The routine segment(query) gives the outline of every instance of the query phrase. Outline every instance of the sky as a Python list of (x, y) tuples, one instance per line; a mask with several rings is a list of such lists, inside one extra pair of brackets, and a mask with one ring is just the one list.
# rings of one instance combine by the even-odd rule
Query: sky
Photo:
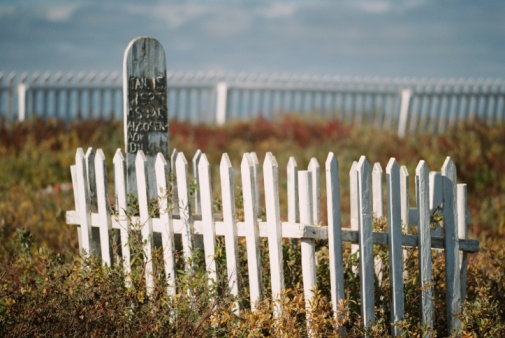
[(139, 36), (150, 36), (159, 40), (165, 49), (168, 71), (196, 71), (252, 72), (354, 76), (407, 77), (505, 78), (505, 0), (419, 0), (401, 1), (397, 0), (285, 1), (237, 1), (211, 0), (205, 1), (107, 0), (0, 0), (0, 72), (80, 72), (121, 72), (124, 50), (132, 39)]

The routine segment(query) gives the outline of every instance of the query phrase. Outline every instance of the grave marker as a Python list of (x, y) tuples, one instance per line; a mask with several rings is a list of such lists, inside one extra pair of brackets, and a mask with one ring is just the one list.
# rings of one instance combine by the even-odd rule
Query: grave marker
[[(140, 37), (131, 41), (124, 54), (123, 77), (124, 123), (124, 129), (127, 175), (127, 193), (137, 195), (137, 186), (135, 172), (135, 161), (138, 150), (142, 150), (147, 158), (147, 167), (153, 169), (157, 154), (161, 152), (166, 159), (170, 159), (169, 146), (169, 140), (167, 98), (167, 92), (166, 63), (164, 50), (162, 46), (156, 39), (149, 37)], [(149, 171), (147, 175), (148, 195), (150, 199), (157, 198), (157, 192), (156, 177), (154, 171)]]

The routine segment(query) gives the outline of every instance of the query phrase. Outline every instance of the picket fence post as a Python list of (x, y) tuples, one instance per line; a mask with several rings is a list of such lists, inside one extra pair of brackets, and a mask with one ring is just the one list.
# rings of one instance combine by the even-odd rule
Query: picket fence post
[[(433, 312), (432, 289), (432, 267), (431, 244), (430, 216), (429, 199), (429, 171), (425, 161), (421, 160), (416, 169), (416, 189), (417, 205), (419, 213), (418, 231), (419, 235), (419, 267), (420, 277), (421, 299), (421, 322), (429, 328), (433, 328), (433, 323), (434, 317)], [(424, 335), (429, 337), (429, 332)]]
[(126, 169), (125, 158), (120, 148), (117, 150), (113, 159), (114, 169), (115, 202), (117, 215), (117, 222), (119, 223), (120, 231), (121, 250), (123, 263), (123, 267), (126, 278), (125, 284), (128, 288), (131, 284), (130, 274), (131, 270), (131, 256), (129, 239), (130, 227), (130, 210), (128, 210), (128, 205), (126, 189)]
[(448, 332), (459, 331), (460, 327), (460, 321), (457, 316), (461, 309), (461, 297), (459, 253), (459, 244), (457, 210), (457, 185), (456, 168), (450, 157), (447, 157), (442, 167), (443, 207), (445, 242), (446, 284), (446, 298), (447, 306)]
[(109, 231), (112, 230), (111, 221), (111, 213), (110, 204), (108, 200), (107, 172), (106, 168), (105, 159), (102, 149), (98, 149), (95, 158), (96, 186), (97, 203), (100, 226), (100, 237), (101, 251), (103, 264), (112, 267), (113, 265), (113, 253), (109, 241)]
[[(312, 310), (312, 301), (315, 294), (315, 290), (317, 289), (316, 270), (315, 243), (313, 239), (303, 238), (301, 240), (301, 256), (303, 283), (305, 300), (307, 312), (307, 327), (310, 337), (311, 335), (311, 329), (310, 318)], [(313, 225), (313, 197), (312, 193), (313, 189), (313, 185), (312, 180), (313, 176), (311, 172), (302, 170), (304, 171), (298, 171), (299, 192), (300, 202), (300, 224)]]
[(199, 182), (201, 193), (201, 200), (202, 222), (204, 241), (204, 251), (206, 268), (209, 278), (209, 283), (217, 283), (218, 280), (216, 262), (214, 257), (216, 246), (216, 234), (212, 201), (212, 188), (209, 162), (205, 154), (202, 154), (198, 166), (199, 178)]
[[(238, 238), (236, 220), (234, 188), (234, 170), (227, 154), (225, 153), (222, 157), (220, 169), (222, 196), (223, 218), (225, 226), (225, 242), (227, 262), (228, 281), (230, 293), (234, 296), (238, 297), (239, 291), (239, 279)], [(239, 305), (237, 300), (235, 303), (234, 312), (238, 314), (239, 312)]]
[(167, 180), (168, 166), (166, 161), (162, 153), (158, 153), (155, 162), (155, 168), (156, 182), (157, 180), (159, 218), (161, 222), (162, 247), (165, 266), (165, 276), (167, 280), (167, 294), (170, 296), (175, 296), (176, 292), (176, 270), (174, 252), (175, 248), (174, 241), (174, 232), (171, 213), (169, 209), (168, 190), (168, 184)]
[(92, 253), (92, 239), (91, 235), (92, 231), (91, 220), (91, 216), (89, 202), (89, 198), (88, 183), (86, 169), (85, 156), (82, 148), (78, 148), (76, 154), (76, 166), (77, 188), (80, 193), (80, 196), (78, 200), (79, 206), (77, 209), (79, 212), (79, 223), (81, 231), (82, 251), (84, 257), (90, 256)]
[(370, 328), (375, 324), (374, 303), (374, 263), (372, 243), (372, 209), (370, 193), (371, 188), (370, 179), (371, 174), (369, 164), (365, 157), (362, 155), (357, 165), (358, 197), (358, 208), (359, 214), (358, 218), (359, 234), (359, 261), (361, 293), (361, 302), (363, 323), (365, 327)]
[(274, 316), (279, 317), (282, 311), (282, 307), (279, 303), (279, 298), (284, 290), (284, 276), (283, 265), (282, 242), (278, 185), (278, 165), (276, 159), (269, 151), (266, 155), (263, 167), (265, 192), (266, 209), (266, 213), (268, 228), (268, 241), (270, 260), (270, 266), (272, 289), (272, 297), (275, 301), (274, 310)]
[[(358, 191), (358, 175), (357, 168), (358, 162), (354, 161), (349, 172), (350, 192), (350, 224), (351, 230), (358, 231), (359, 227), (359, 218)], [(351, 246), (351, 254), (359, 256), (359, 244), (354, 244), (354, 242)], [(357, 273), (359, 268), (357, 267), (353, 267), (353, 272)]]
[(404, 314), (403, 269), (403, 264), (402, 253), (403, 255), (402, 236), (401, 207), (400, 170), (399, 166), (394, 158), (391, 158), (386, 168), (387, 191), (388, 205), (388, 222), (389, 244), (390, 285), (392, 298), (391, 304), (392, 332), (392, 336), (401, 336), (401, 331), (398, 327), (394, 325), (404, 319)]
[[(325, 166), (326, 170), (327, 209), (328, 213), (328, 242), (329, 252), (330, 274), (330, 279), (332, 306), (334, 316), (339, 322), (343, 320), (343, 312), (340, 311), (341, 302), (345, 300), (342, 249), (341, 221), (340, 210), (340, 202), (339, 167), (334, 154), (331, 151), (328, 155)], [(338, 327), (340, 335), (345, 336), (345, 329), (342, 327)]]
[(140, 227), (142, 240), (144, 244), (143, 250), (144, 252), (145, 276), (146, 282), (146, 291), (149, 296), (154, 292), (154, 266), (152, 258), (153, 244), (153, 234), (152, 219), (149, 212), (149, 200), (148, 191), (147, 168), (146, 164), (147, 160), (142, 150), (138, 150), (135, 163), (136, 178), (139, 209), (139, 225)]
[(182, 236), (183, 249), (186, 267), (186, 271), (190, 270), (194, 264), (193, 259), (194, 237), (193, 229), (189, 187), (188, 172), (188, 163), (183, 153), (179, 152), (175, 163), (176, 173), (176, 178), (178, 193), (178, 208), (183, 231)]
[(249, 153), (244, 153), (241, 165), (242, 186), (244, 209), (244, 217), (246, 225), (246, 237), (248, 265), (251, 308), (255, 312), (257, 302), (262, 300), (262, 281), (261, 260), (259, 234), (257, 209), (255, 204), (256, 192), (254, 169), (254, 165)]
[(290, 157), (287, 166), (287, 187), (288, 209), (288, 221), (295, 223), (299, 221), (299, 209), (298, 186), (298, 167), (296, 161), (294, 157)]

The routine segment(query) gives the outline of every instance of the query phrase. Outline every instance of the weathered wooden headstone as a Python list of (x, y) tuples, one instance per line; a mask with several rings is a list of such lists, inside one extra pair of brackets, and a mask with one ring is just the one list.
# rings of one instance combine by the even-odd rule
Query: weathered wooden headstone
[[(137, 195), (137, 186), (135, 172), (135, 161), (138, 150), (142, 150), (146, 156), (148, 168), (153, 168), (157, 155), (160, 151), (166, 159), (170, 159), (167, 99), (167, 86), (165, 53), (163, 47), (156, 39), (149, 37), (138, 37), (130, 42), (124, 54), (123, 77), (124, 123), (124, 130), (127, 173), (127, 193)], [(147, 174), (148, 187), (150, 200), (157, 197), (156, 177), (154, 171), (149, 170)]]

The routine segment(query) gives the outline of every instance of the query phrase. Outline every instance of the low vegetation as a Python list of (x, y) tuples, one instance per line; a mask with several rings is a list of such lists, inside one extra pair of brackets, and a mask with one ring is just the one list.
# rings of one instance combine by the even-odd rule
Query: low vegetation
[[(36, 336), (175, 336), (180, 337), (235, 336), (242, 337), (281, 336), (305, 336), (307, 319), (317, 337), (338, 336), (337, 324), (344, 328), (349, 337), (360, 337), (367, 333), (375, 338), (390, 334), (390, 302), (388, 253), (385, 247), (375, 246), (374, 253), (382, 262), (382, 281), (375, 283), (376, 325), (368, 332), (363, 328), (360, 318), (359, 276), (352, 267), (358, 263), (347, 245), (344, 249), (346, 301), (339, 305), (343, 316), (335, 320), (331, 311), (326, 242), (317, 243), (318, 262), (318, 289), (310, 315), (306, 311), (302, 287), (299, 243), (294, 241), (283, 242), (286, 292), (278, 303), (272, 302), (269, 278), (268, 244), (262, 239), (263, 282), (265, 297), (253, 313), (249, 309), (246, 254), (242, 254), (240, 281), (243, 288), (237, 300), (227, 293), (226, 267), (223, 242), (219, 241), (215, 257), (222, 279), (209, 282), (197, 251), (194, 258), (196, 269), (185, 272), (182, 259), (178, 259), (178, 288), (176, 297), (167, 297), (162, 268), (158, 270), (157, 284), (152, 295), (146, 294), (143, 278), (143, 260), (137, 259), (131, 274), (131, 287), (127, 287), (121, 264), (105, 268), (95, 258), (83, 259), (79, 255), (75, 228), (65, 224), (65, 211), (74, 209), (69, 166), (74, 163), (76, 147), (103, 148), (110, 170), (113, 153), (123, 146), (122, 123), (111, 121), (79, 122), (69, 126), (52, 121), (31, 121), (20, 125), (0, 127), (0, 334), (7, 337)], [(226, 127), (194, 125), (174, 122), (170, 125), (171, 147), (184, 152), (189, 159), (198, 148), (206, 153), (216, 175), (221, 153), (227, 152), (237, 169), (243, 152), (256, 151), (260, 160), (270, 150), (277, 158), (282, 174), (290, 156), (294, 156), (300, 168), (305, 168), (313, 156), (323, 165), (329, 151), (333, 151), (339, 160), (342, 191), (343, 226), (348, 227), (349, 193), (348, 172), (353, 161), (365, 154), (371, 163), (380, 162), (384, 167), (391, 156), (409, 168), (412, 192), (414, 171), (419, 160), (424, 159), (431, 170), (439, 170), (446, 156), (450, 155), (457, 167), (459, 181), (468, 184), (469, 207), (472, 217), (468, 235), (481, 241), (480, 252), (469, 256), (466, 298), (461, 315), (462, 327), (461, 337), (505, 337), (505, 181), (501, 178), (505, 170), (505, 125), (490, 127), (477, 123), (460, 127), (443, 135), (410, 136), (402, 140), (393, 133), (343, 125), (337, 121), (327, 122), (287, 118), (272, 122), (260, 118), (252, 122), (237, 122)], [(428, 329), (420, 325), (417, 249), (407, 250), (408, 258), (405, 286), (406, 319), (399, 325), (407, 337), (420, 336)], [(434, 279), (435, 325), (429, 332), (434, 337), (451, 336), (446, 330), (444, 256), (433, 251)], [(379, 231), (384, 228), (386, 219), (374, 219), (374, 227)], [(140, 256), (143, 243), (138, 241), (131, 244)], [(272, 316), (274, 306), (282, 308), (280, 316)], [(235, 303), (241, 304), (241, 312), (234, 312)], [(281, 196), (281, 205), (286, 209), (285, 196)], [(245, 252), (245, 243), (239, 242), (240, 250)], [(285, 177), (280, 177), (281, 185), (285, 183)]]

